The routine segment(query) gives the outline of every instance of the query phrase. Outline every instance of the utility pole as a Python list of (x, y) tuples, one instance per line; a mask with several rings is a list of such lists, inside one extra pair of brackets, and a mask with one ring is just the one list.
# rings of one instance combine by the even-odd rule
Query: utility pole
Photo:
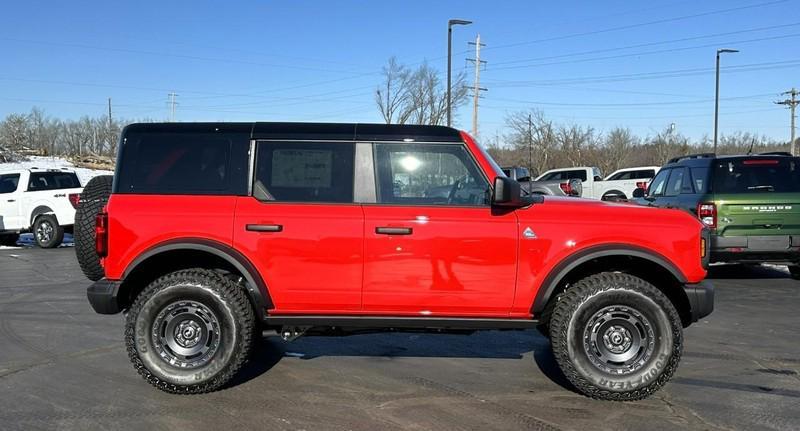
[(172, 92), (168, 94), (169, 98), (170, 112), (170, 122), (175, 122), (175, 116), (176, 102), (176, 98), (179, 94)]
[(796, 120), (795, 109), (800, 102), (797, 98), (800, 92), (793, 87), (791, 90), (780, 94), (785, 95), (790, 95), (790, 98), (782, 101), (775, 102), (776, 104), (789, 106), (790, 110), (790, 150), (792, 155), (798, 155), (798, 150), (795, 141), (795, 131), (796, 129), (795, 124)]
[(108, 99), (108, 125), (107, 140), (108, 138), (107, 144), (109, 152), (112, 148), (112, 141), (114, 138), (113, 134), (112, 119), (112, 100), (110, 96)]
[(533, 164), (532, 160), (533, 158), (532, 143), (533, 139), (532, 132), (533, 127), (532, 124), (532, 117), (530, 113), (527, 116), (527, 135), (529, 158), (529, 163), (528, 167), (530, 180), (532, 181), (533, 177)]
[(487, 62), (480, 59), (480, 53), (481, 47), (486, 45), (480, 42), (480, 34), (478, 34), (475, 42), (470, 42), (467, 44), (475, 46), (475, 58), (466, 60), (474, 62), (475, 68), (475, 76), (473, 90), (473, 104), (472, 127), (472, 134), (477, 140), (478, 134), (478, 110), (480, 94), (481, 91), (487, 91), (487, 89), (480, 87), (480, 67)]

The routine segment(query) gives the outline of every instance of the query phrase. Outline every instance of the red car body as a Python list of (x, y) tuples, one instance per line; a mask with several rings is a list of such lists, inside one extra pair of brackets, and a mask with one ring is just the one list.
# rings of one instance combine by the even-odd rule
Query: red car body
[[(559, 272), (584, 256), (632, 255), (658, 265), (682, 285), (699, 284), (705, 276), (703, 228), (698, 220), (685, 212), (579, 199), (546, 197), (543, 202), (510, 211), (498, 211), (491, 207), (463, 207), (382, 205), (373, 203), (330, 204), (263, 202), (251, 196), (213, 196), (113, 193), (107, 203), (109, 248), (103, 262), (107, 281), (123, 281), (143, 260), (182, 242), (201, 243), (234, 253), (243, 266), (256, 272), (251, 276), (264, 280), (256, 284), (265, 316), (298, 315), (324, 315), (495, 318), (530, 320), (536, 318), (555, 289)], [(488, 179), (504, 174), (469, 135), (461, 133), (462, 141)], [(377, 226), (413, 229), (413, 235), (384, 235), (376, 233)], [(248, 225), (276, 225), (282, 230), (270, 234), (246, 229)], [(687, 293), (686, 305), (693, 306), (692, 293)], [(684, 310), (684, 314), (698, 314), (704, 311)]]

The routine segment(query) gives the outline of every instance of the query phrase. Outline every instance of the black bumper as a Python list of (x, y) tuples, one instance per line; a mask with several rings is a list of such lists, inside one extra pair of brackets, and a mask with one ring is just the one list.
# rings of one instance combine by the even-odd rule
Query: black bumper
[(119, 305), (117, 298), (121, 282), (102, 279), (93, 283), (87, 290), (87, 294), (88, 300), (95, 312), (101, 314), (116, 314), (122, 311)]
[(696, 284), (688, 284), (683, 287), (688, 297), (691, 309), (691, 321), (696, 322), (700, 319), (710, 314), (714, 308), (714, 288), (712, 283), (707, 280), (705, 280)]

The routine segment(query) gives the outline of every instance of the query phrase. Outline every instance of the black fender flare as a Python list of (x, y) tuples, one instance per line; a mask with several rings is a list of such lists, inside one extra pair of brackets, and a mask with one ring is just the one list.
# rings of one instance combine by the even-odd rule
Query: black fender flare
[(56, 217), (56, 221), (59, 221), (53, 210), (49, 207), (45, 205), (40, 205), (35, 207), (31, 213), (30, 220), (30, 226), (32, 227), (37, 217), (44, 214), (52, 214)]
[(630, 256), (647, 260), (661, 266), (672, 274), (679, 283), (686, 284), (687, 280), (684, 274), (669, 259), (658, 253), (648, 249), (628, 244), (606, 244), (595, 246), (591, 246), (575, 252), (567, 257), (550, 271), (543, 280), (538, 290), (530, 311), (536, 316), (543, 312), (553, 293), (562, 280), (574, 269), (582, 264), (597, 258), (612, 256)]
[(163, 253), (178, 250), (188, 250), (206, 252), (222, 259), (229, 263), (241, 273), (247, 282), (248, 293), (256, 309), (256, 313), (262, 318), (266, 316), (266, 310), (274, 307), (268, 288), (259, 272), (253, 263), (244, 255), (230, 246), (217, 241), (200, 238), (181, 238), (166, 241), (152, 247), (143, 252), (127, 266), (123, 273), (122, 280), (126, 279), (139, 265), (151, 258)]
[(607, 190), (601, 197), (601, 200), (607, 196), (620, 196), (625, 199), (627, 199), (628, 198), (626, 193), (617, 189)]

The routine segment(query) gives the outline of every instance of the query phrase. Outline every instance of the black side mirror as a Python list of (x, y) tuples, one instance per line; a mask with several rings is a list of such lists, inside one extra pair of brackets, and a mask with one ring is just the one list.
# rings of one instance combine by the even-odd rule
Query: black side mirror
[(635, 198), (644, 198), (645, 196), (645, 190), (637, 187), (637, 188), (634, 189), (632, 195)]
[(497, 176), (494, 181), (494, 188), (492, 196), (491, 203), (494, 206), (511, 207), (521, 207), (525, 205), (522, 201), (521, 196), (521, 188), (519, 183), (507, 177)]

